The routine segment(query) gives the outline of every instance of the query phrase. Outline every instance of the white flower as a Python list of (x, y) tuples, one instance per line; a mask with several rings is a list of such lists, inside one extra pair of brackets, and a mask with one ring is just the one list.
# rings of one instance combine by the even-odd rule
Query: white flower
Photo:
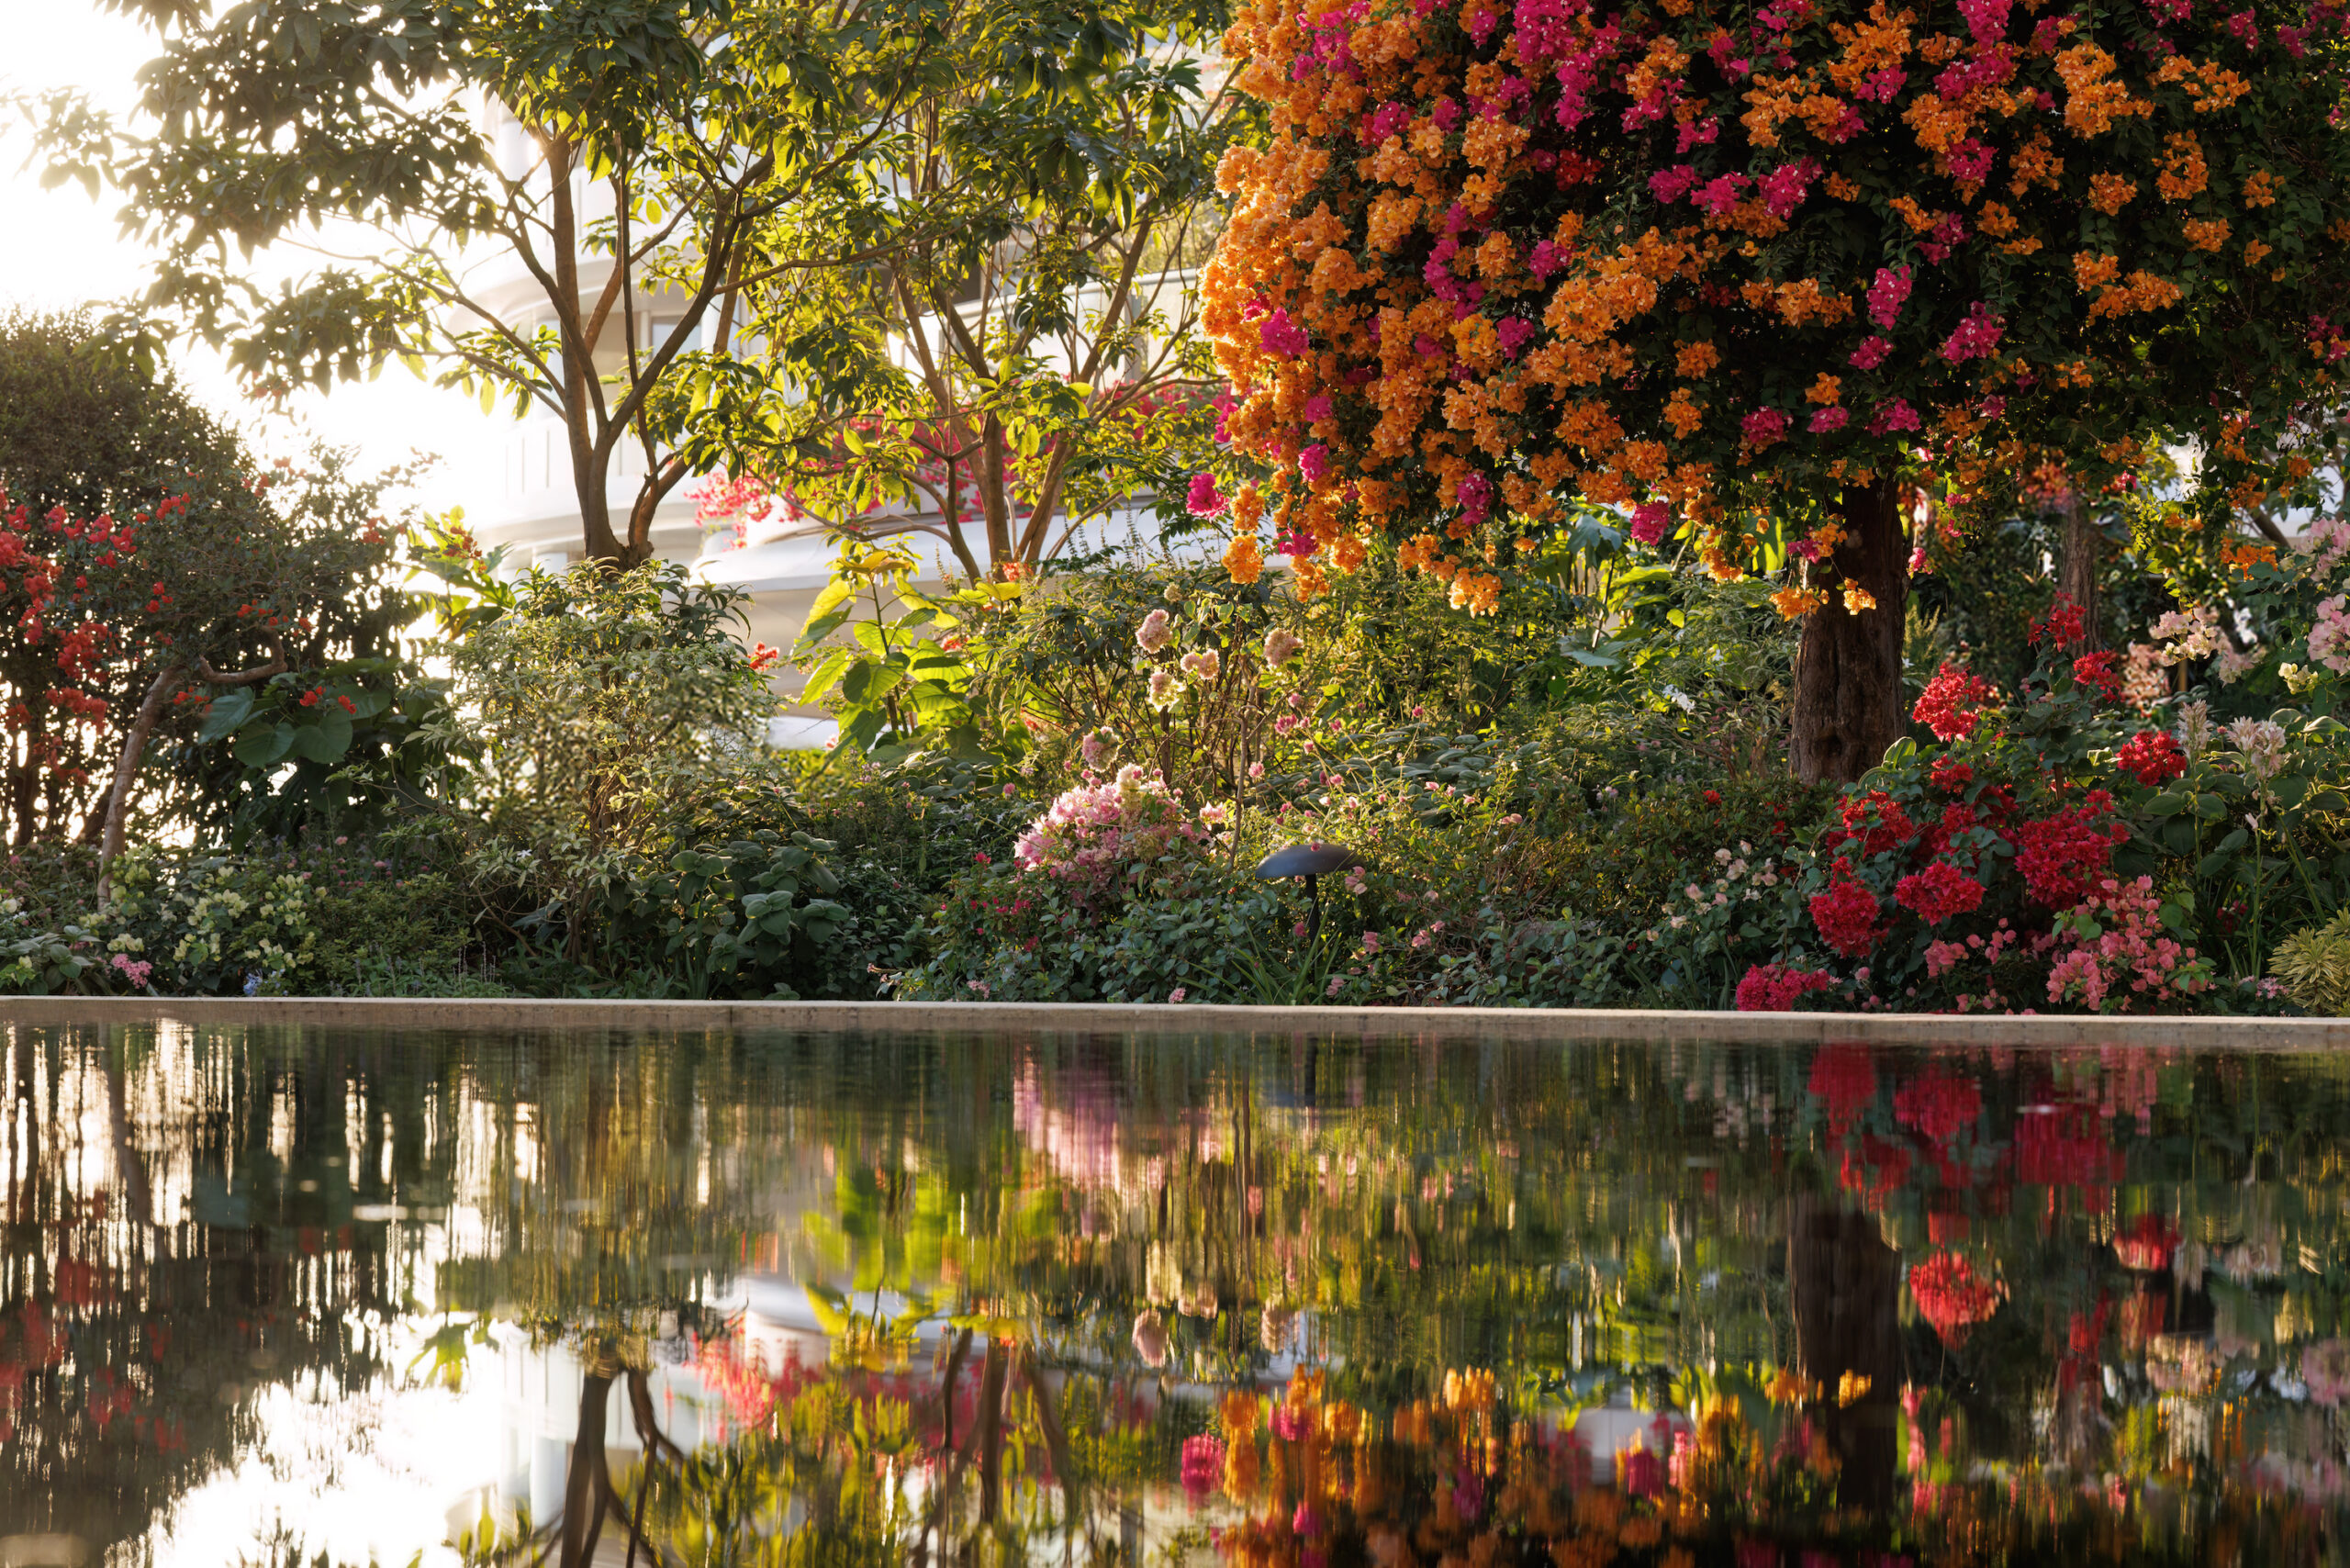
[(2208, 702), (2199, 700), (2184, 703), (2178, 708), (2179, 721), (2176, 728), (2177, 736), (2190, 761), (2197, 759), (2209, 745), (2212, 732)]
[(1147, 703), (1152, 709), (1159, 711), (1170, 710), (1180, 702), (1181, 694), (1181, 681), (1173, 671), (1162, 668), (1152, 672), (1149, 678)]
[(2252, 719), (2246, 717), (2223, 727), (2221, 733), (2244, 756), (2245, 768), (2256, 778), (2266, 780), (2281, 769), (2287, 735), (2282, 726), (2272, 721)]

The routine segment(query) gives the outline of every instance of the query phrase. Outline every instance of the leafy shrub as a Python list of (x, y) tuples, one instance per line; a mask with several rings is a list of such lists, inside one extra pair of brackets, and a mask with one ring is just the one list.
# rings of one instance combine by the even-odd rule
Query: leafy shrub
[(2272, 958), (2271, 972), (2283, 983), (2288, 998), (2305, 1013), (2324, 1016), (2350, 1015), (2350, 910), (2319, 926), (2297, 932), (2279, 943)]
[(590, 561), (558, 576), (536, 570), (511, 590), (511, 608), (442, 646), (453, 671), (450, 709), (422, 732), (427, 743), (478, 760), (465, 774), (445, 773), (439, 828), (463, 847), (466, 879), (487, 899), (511, 912), (505, 923), (517, 939), (556, 949), (573, 966), (596, 957), (597, 909), (632, 876), (674, 854), (675, 828), (715, 780), (760, 772), (764, 722), (775, 708), (762, 664), (730, 634), (739, 619), (737, 590), (691, 581), (677, 565), (658, 562), (624, 572)]
[(328, 846), (272, 847), (252, 854), (164, 853), (135, 846), (117, 862), (114, 902), (97, 910), (89, 924), (102, 936), (107, 964), (135, 986), (167, 994), (333, 994), (370, 990), (371, 976), (434, 991), (465, 969), (473, 941), (469, 904), (445, 872), (398, 866), (364, 844)]

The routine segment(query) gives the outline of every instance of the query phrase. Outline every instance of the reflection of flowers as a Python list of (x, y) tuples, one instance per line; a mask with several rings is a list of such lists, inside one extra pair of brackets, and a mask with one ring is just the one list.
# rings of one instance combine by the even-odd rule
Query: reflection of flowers
[(1226, 1461), (1226, 1444), (1212, 1435), (1198, 1435), (1185, 1439), (1181, 1451), (1181, 1484), (1187, 1493), (1196, 1499), (1215, 1487), (1225, 1473)]
[(2124, 1268), (2142, 1272), (2157, 1272), (2167, 1267), (2177, 1240), (2177, 1231), (2160, 1215), (2145, 1213), (2113, 1238), (2114, 1254)]
[(1971, 1326), (1986, 1321), (1995, 1313), (2004, 1294), (1998, 1282), (1977, 1276), (1970, 1260), (1955, 1253), (1942, 1253), (1914, 1267), (1909, 1277), (1909, 1288), (1920, 1313), (1947, 1342), (1957, 1343)]
[(2337, 1338), (2313, 1343), (2303, 1350), (2299, 1372), (2312, 1401), (2325, 1406), (2340, 1406), (2350, 1394), (2350, 1343)]
[(1163, 1318), (1156, 1308), (1147, 1308), (1135, 1318), (1131, 1338), (1136, 1350), (1147, 1365), (1155, 1369), (1163, 1368), (1169, 1360), (1169, 1336)]

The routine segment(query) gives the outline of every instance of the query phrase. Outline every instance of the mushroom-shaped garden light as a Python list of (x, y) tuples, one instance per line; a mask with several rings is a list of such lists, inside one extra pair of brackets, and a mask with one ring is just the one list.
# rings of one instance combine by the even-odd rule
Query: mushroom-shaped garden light
[(1289, 846), (1272, 853), (1255, 870), (1259, 879), (1272, 880), (1298, 878), (1304, 879), (1313, 909), (1310, 934), (1317, 935), (1322, 913), (1318, 896), (1318, 879), (1359, 862), (1359, 857), (1345, 846), (1322, 843), (1306, 843)]

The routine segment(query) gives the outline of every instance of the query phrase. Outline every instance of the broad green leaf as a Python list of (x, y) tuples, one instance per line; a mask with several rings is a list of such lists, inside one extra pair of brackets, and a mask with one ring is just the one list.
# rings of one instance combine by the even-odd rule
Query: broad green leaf
[(829, 633), (817, 631), (818, 623), (848, 601), (857, 590), (859, 585), (854, 578), (836, 577), (830, 580), (813, 601), (803, 625), (801, 641), (817, 640)]
[(271, 727), (252, 732), (240, 737), (232, 752), (240, 762), (250, 767), (260, 768), (272, 767), (284, 759), (293, 748), (296, 734), (294, 726), (280, 722)]
[(338, 761), (349, 748), (352, 734), (351, 719), (337, 707), (314, 723), (302, 726), (295, 731), (292, 745), (293, 754), (325, 766)]
[(207, 709), (205, 722), (199, 734), (200, 741), (208, 744), (224, 738), (240, 727), (252, 713), (254, 699), (251, 689), (237, 689), (213, 700)]

